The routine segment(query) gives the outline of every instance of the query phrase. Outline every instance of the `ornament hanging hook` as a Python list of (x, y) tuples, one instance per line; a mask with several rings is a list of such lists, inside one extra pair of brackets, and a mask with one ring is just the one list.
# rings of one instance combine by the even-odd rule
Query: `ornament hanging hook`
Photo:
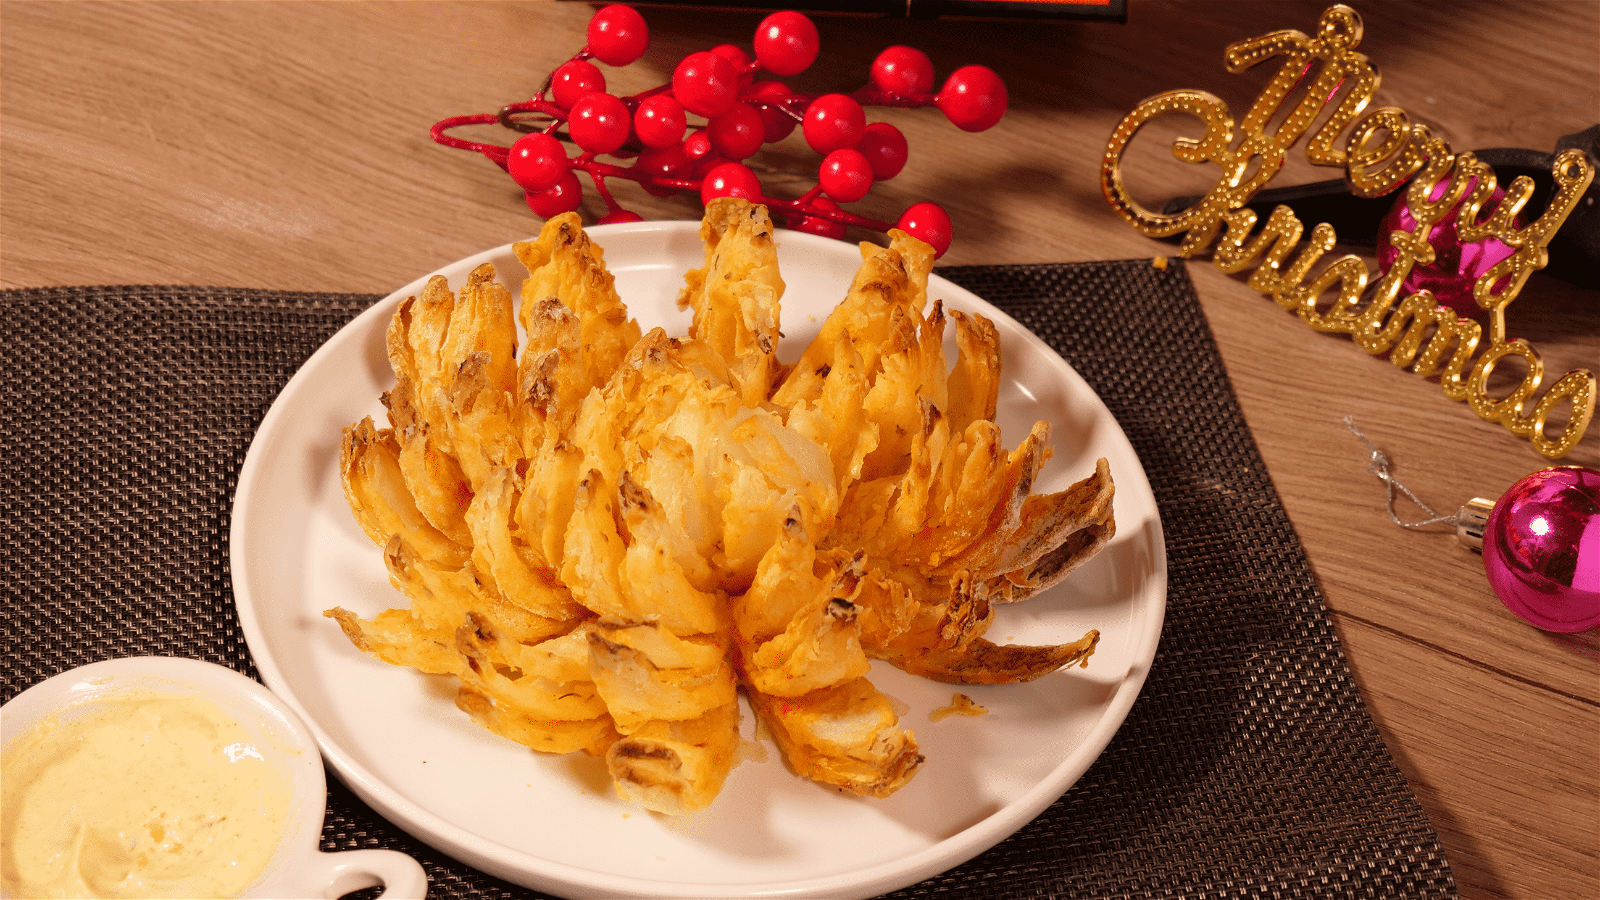
[[(1438, 523), (1458, 525), (1458, 516), (1442, 515), (1438, 513), (1390, 474), (1388, 457), (1356, 426), (1353, 416), (1347, 415), (1342, 419), (1347, 428), (1367, 446), (1369, 453), (1368, 470), (1386, 485), (1388, 515), (1395, 524), (1408, 528), (1419, 528)], [(1407, 522), (1401, 519), (1395, 509), (1397, 491), (1404, 494), (1410, 501), (1427, 514), (1429, 518), (1416, 522)]]
[[(1368, 470), (1385, 483), (1387, 495), (1386, 506), (1389, 517), (1395, 524), (1412, 529), (1443, 523), (1454, 527), (1459, 540), (1470, 549), (1482, 550), (1487, 521), (1495, 503), (1490, 499), (1473, 497), (1453, 515), (1441, 515), (1390, 474), (1388, 458), (1356, 425), (1353, 416), (1347, 415), (1342, 419), (1347, 428), (1367, 446), (1369, 453)], [(1396, 491), (1404, 494), (1410, 501), (1430, 517), (1414, 523), (1401, 520), (1395, 509)]]

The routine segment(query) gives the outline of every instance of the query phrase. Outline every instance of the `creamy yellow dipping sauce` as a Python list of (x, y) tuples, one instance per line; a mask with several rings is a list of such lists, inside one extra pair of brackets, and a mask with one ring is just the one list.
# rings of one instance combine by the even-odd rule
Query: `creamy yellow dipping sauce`
[(258, 741), (212, 701), (196, 696), (130, 690), (105, 695), (49, 718), (6, 748), (3, 757), (3, 831), (0, 835), (0, 876), (9, 895), (28, 897), (237, 897), (257, 881), (276, 849), (292, 802), (292, 782), (285, 756), (296, 751)]

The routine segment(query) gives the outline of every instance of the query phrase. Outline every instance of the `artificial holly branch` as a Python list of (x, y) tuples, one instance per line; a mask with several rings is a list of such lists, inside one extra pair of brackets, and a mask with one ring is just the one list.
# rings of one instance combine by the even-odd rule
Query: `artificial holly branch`
[[(906, 137), (890, 123), (866, 121), (865, 107), (937, 108), (960, 129), (974, 133), (994, 126), (1006, 111), (1007, 95), (1003, 81), (987, 67), (970, 65), (957, 69), (934, 94), (934, 67), (925, 53), (906, 46), (890, 46), (873, 61), (868, 85), (850, 94), (799, 95), (778, 79), (803, 72), (816, 60), (821, 43), (815, 24), (800, 12), (775, 12), (758, 24), (750, 52), (730, 43), (688, 54), (675, 68), (671, 82), (626, 97), (607, 93), (605, 75), (591, 60), (622, 68), (640, 59), (648, 48), (648, 26), (636, 9), (612, 4), (597, 11), (587, 27), (586, 46), (553, 71), (537, 95), (490, 114), (454, 116), (435, 123), (430, 134), (438, 144), (479, 152), (506, 170), (523, 190), (530, 210), (544, 218), (577, 209), (584, 195), (576, 173), (585, 172), (607, 209), (600, 223), (636, 221), (642, 217), (622, 207), (606, 184), (610, 178), (637, 182), (650, 194), (698, 193), (702, 204), (717, 196), (735, 196), (764, 204), (790, 229), (840, 238), (849, 224), (881, 232), (897, 227), (944, 253), (952, 239), (951, 219), (939, 205), (926, 201), (912, 204), (894, 224), (856, 215), (839, 206), (865, 197), (875, 183), (898, 175), (909, 158)], [(746, 162), (768, 144), (783, 140), (797, 129), (820, 158), (815, 186), (793, 200), (766, 196), (758, 177)], [(448, 133), (458, 126), (496, 124), (524, 133), (509, 147), (459, 138)], [(563, 137), (577, 147), (571, 156)]]

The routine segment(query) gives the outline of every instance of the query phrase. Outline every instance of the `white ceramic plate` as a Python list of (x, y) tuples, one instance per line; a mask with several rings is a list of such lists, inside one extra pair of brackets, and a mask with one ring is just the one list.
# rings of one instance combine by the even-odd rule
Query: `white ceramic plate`
[[(989, 636), (1002, 642), (1063, 643), (1097, 627), (1103, 636), (1090, 664), (1021, 685), (964, 688), (989, 714), (931, 721), (928, 713), (949, 703), (954, 689), (876, 664), (872, 681), (910, 708), (904, 717), (928, 760), (909, 785), (887, 800), (848, 798), (791, 775), (774, 749), (735, 768), (713, 807), (673, 820), (616, 799), (600, 761), (579, 755), (544, 757), (480, 728), (453, 706), (453, 681), (379, 663), (358, 652), (322, 611), (338, 604), (366, 617), (406, 601), (389, 585), (380, 554), (358, 527), (344, 500), (337, 467), (341, 428), (368, 414), (383, 422), (379, 394), (393, 385), (382, 338), (398, 300), (423, 288), (421, 277), (358, 317), (317, 351), (287, 385), (262, 422), (240, 474), (231, 533), (232, 576), (244, 633), (265, 681), (307, 720), (333, 769), (378, 812), (440, 850), (507, 881), (565, 897), (867, 897), (912, 884), (972, 858), (1022, 827), (1071, 787), (1107, 745), (1139, 693), (1157, 646), (1165, 610), (1166, 562), (1158, 508), (1138, 458), (1104, 405), (1076, 373), (1042, 341), (972, 294), (935, 276), (930, 297), (993, 318), (1002, 335), (1004, 374), (998, 417), (1006, 442), (1015, 446), (1038, 418), (1052, 422), (1054, 454), (1034, 490), (1056, 491), (1089, 474), (1097, 457), (1107, 457), (1116, 485), (1117, 537), (1102, 553), (1047, 593), (1003, 609)], [(640, 323), (683, 334), (689, 317), (674, 304), (684, 273), (704, 262), (697, 222), (659, 222), (593, 227), (621, 294)], [(856, 246), (801, 233), (779, 232), (785, 358), (794, 360), (844, 293), (860, 260)], [(489, 261), (514, 292), (526, 274), (507, 244), (442, 269), (454, 289), (476, 265)], [(753, 740), (753, 718), (745, 710), (744, 733)]]

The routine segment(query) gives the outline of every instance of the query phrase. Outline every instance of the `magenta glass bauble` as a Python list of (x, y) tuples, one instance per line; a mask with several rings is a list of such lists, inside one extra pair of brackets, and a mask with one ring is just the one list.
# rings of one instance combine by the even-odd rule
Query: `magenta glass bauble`
[[(1513, 255), (1515, 249), (1493, 237), (1465, 244), (1459, 238), (1456, 219), (1460, 208), (1459, 204), (1431, 229), (1427, 240), (1436, 253), (1433, 263), (1414, 265), (1402, 283), (1404, 296), (1426, 289), (1432, 292), (1438, 303), (1464, 317), (1476, 317), (1484, 312), (1473, 297), (1474, 283), (1494, 266)], [(1380, 269), (1387, 272), (1399, 255), (1388, 239), (1393, 231), (1415, 232), (1417, 224), (1406, 205), (1405, 192), (1401, 193), (1378, 227), (1377, 256)], [(1479, 220), (1486, 219), (1505, 197), (1504, 191), (1497, 187), (1479, 211)], [(1430, 192), (1430, 199), (1437, 200), (1448, 187), (1448, 181), (1442, 181)], [(1519, 229), (1523, 224), (1519, 215), (1513, 221)]]
[(1542, 469), (1516, 483), (1496, 501), (1485, 526), (1482, 550), (1486, 573), (1492, 589), (1512, 612), (1531, 624), (1548, 631), (1577, 632), (1600, 626), (1600, 472), (1575, 465)]

